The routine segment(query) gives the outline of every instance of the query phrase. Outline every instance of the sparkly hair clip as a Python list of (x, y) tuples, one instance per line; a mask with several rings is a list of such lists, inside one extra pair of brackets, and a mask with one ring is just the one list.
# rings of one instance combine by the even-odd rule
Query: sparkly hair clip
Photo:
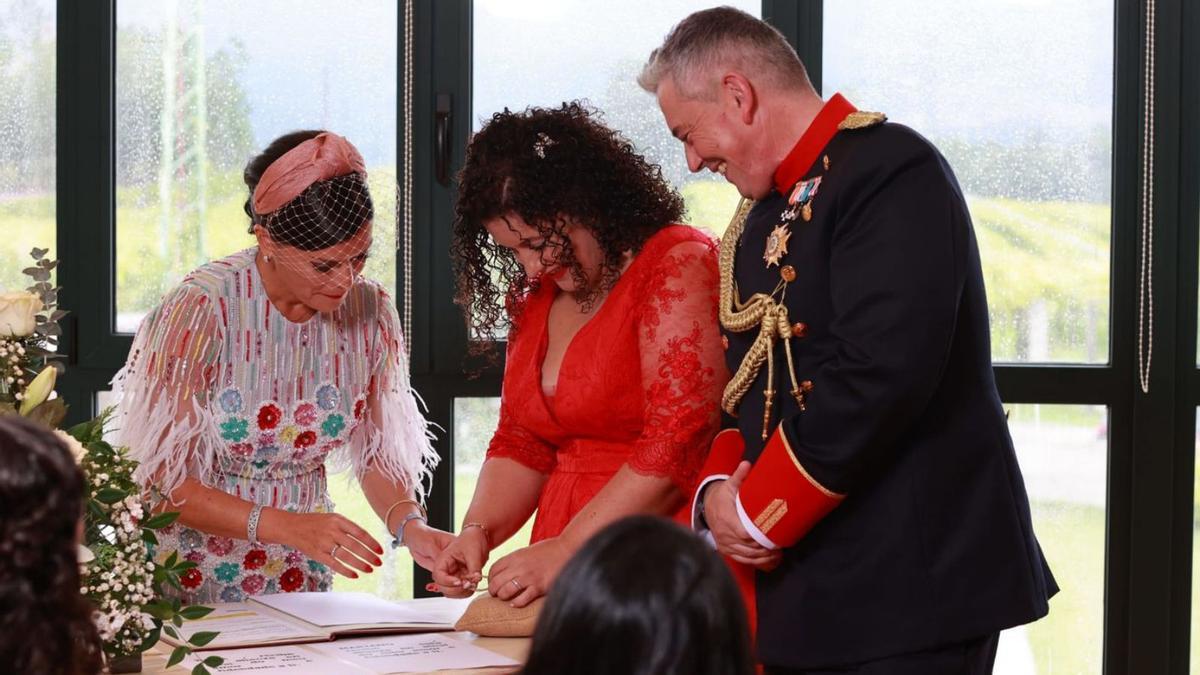
[(550, 136), (543, 132), (539, 132), (533, 147), (535, 153), (540, 159), (544, 159), (546, 155), (546, 149), (556, 144), (556, 142)]

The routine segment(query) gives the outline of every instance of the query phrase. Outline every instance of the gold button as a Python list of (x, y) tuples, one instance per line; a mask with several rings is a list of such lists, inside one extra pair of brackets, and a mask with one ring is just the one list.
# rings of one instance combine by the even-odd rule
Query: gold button
[(798, 322), (792, 325), (792, 333), (794, 337), (801, 338), (806, 336), (807, 332), (807, 325), (802, 322)]
[(824, 155), (823, 160), (823, 165), (825, 170), (828, 170), (830, 166), (830, 159), (828, 155)]
[(784, 265), (780, 270), (780, 274), (782, 279), (787, 282), (793, 282), (796, 278), (796, 271), (794, 267), (790, 265)]
[(805, 380), (800, 383), (800, 388), (803, 392), (807, 393), (813, 390), (814, 386), (811, 380)]

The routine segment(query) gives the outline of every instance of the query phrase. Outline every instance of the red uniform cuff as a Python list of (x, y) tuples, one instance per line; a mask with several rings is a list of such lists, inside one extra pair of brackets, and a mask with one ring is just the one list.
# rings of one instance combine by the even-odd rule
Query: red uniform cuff
[(781, 548), (794, 545), (818, 522), (834, 509), (845, 497), (824, 487), (813, 478), (798, 460), (781, 428), (777, 428), (739, 490), (738, 498), (747, 516), (764, 536)]

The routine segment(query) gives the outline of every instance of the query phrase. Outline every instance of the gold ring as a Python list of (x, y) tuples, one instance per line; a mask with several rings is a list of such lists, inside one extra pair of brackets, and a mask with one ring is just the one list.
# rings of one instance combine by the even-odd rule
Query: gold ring
[(517, 586), (518, 590), (523, 590), (523, 587), (515, 577), (514, 579), (513, 579), (509, 582)]

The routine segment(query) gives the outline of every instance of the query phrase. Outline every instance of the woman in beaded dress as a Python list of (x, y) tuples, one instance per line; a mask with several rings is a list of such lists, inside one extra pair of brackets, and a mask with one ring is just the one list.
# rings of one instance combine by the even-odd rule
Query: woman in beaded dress
[(403, 339), (394, 304), (380, 285), (359, 275), (371, 247), (373, 210), (360, 154), (344, 137), (312, 130), (282, 136), (249, 164), (244, 175), (252, 196), (245, 204), (259, 245), (205, 265), (190, 273), (141, 323), (126, 364), (113, 383), (120, 395), (116, 418), (118, 439), (140, 463), (136, 476), (152, 496), (157, 510), (180, 511), (178, 522), (158, 533), (157, 558), (178, 557), (198, 564), (180, 578), (188, 602), (238, 601), (248, 596), (278, 592), (330, 590), (333, 571), (352, 578), (381, 564), (382, 547), (363, 527), (335, 513), (326, 486), (326, 472), (352, 467), (374, 511), (410, 550), (418, 563), (429, 566), (450, 535), (427, 527), (422, 516), (423, 483), (438, 459), (409, 383)]

